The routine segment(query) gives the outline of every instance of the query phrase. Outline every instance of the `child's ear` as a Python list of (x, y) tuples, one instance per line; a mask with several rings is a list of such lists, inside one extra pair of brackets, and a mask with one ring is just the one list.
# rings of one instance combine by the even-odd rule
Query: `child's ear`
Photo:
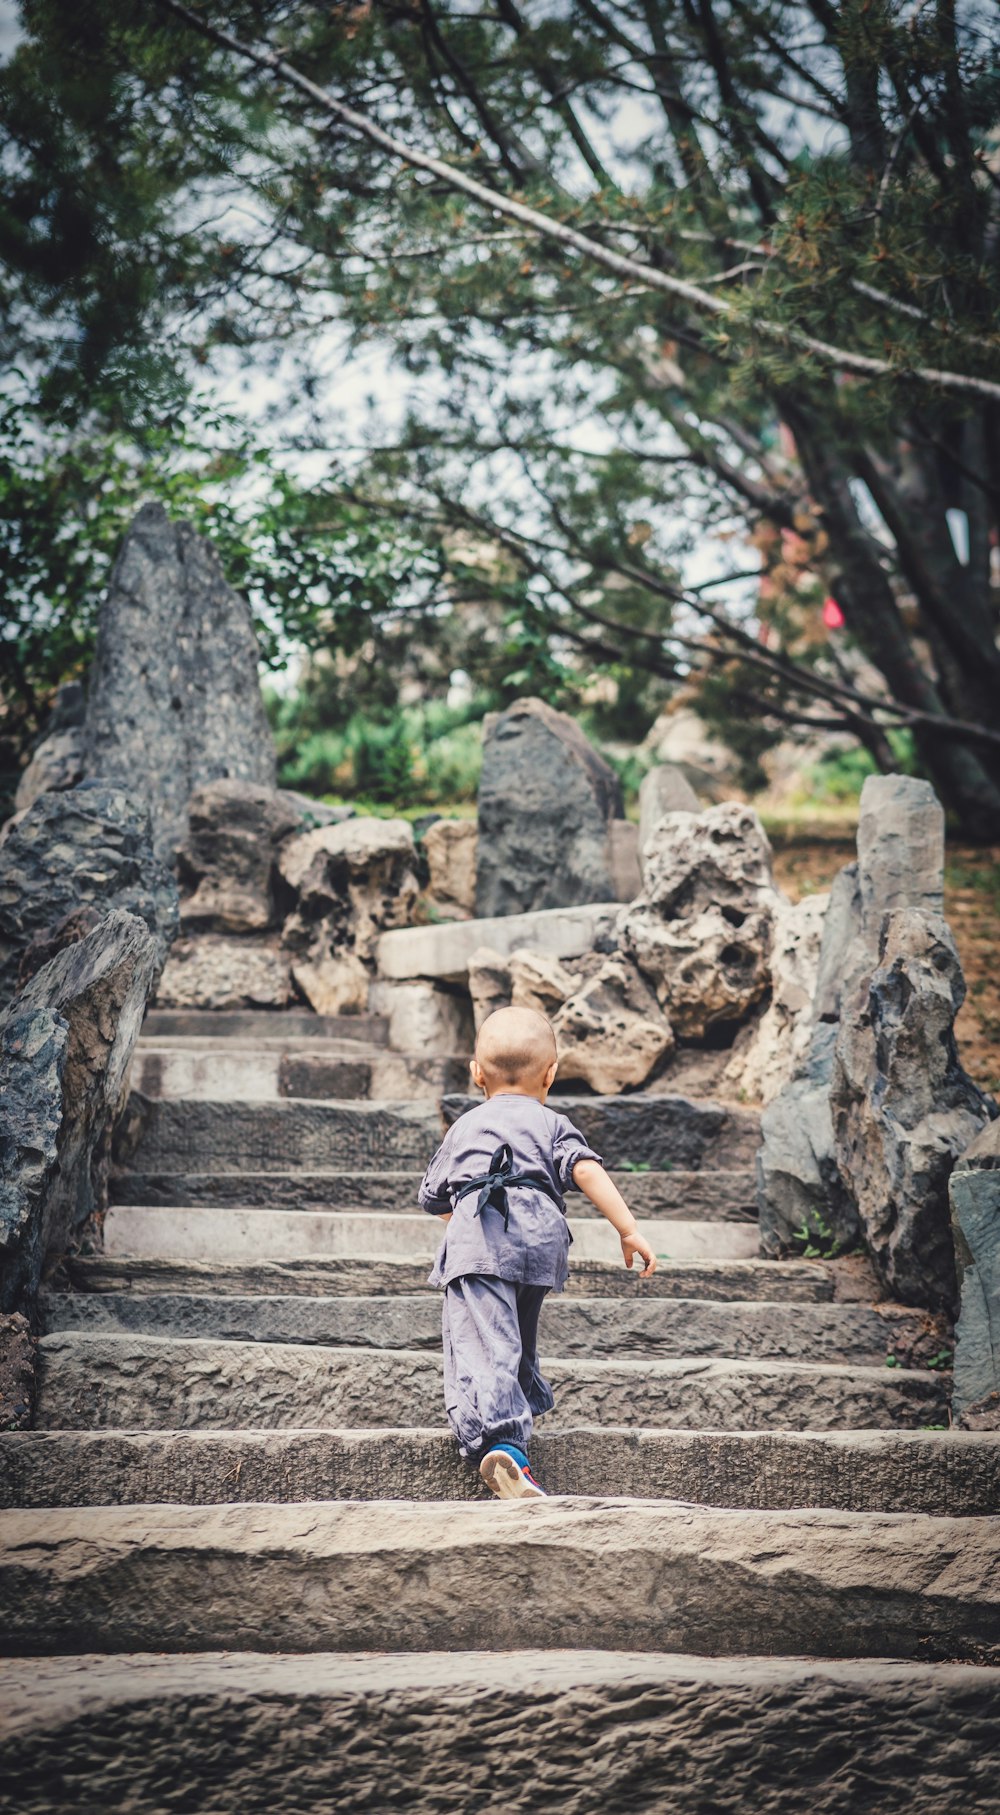
[(469, 1068), (472, 1081), (476, 1088), (481, 1090), (485, 1090), (485, 1082), (482, 1070), (477, 1059), (474, 1055), (470, 1062)]
[(558, 1068), (558, 1059), (554, 1059), (545, 1074), (544, 1087), (546, 1091), (550, 1089), (555, 1080)]

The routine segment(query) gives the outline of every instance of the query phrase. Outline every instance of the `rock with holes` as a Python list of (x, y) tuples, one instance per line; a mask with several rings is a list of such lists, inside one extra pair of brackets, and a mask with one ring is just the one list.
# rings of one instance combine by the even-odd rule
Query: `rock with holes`
[(530, 1008), (550, 1019), (577, 987), (578, 976), (570, 964), (546, 953), (529, 949), (518, 949), (511, 953), (509, 961), (510, 986), (510, 1001), (512, 1006)]
[(512, 987), (509, 956), (484, 946), (476, 949), (470, 956), (468, 963), (468, 983), (476, 1032), (490, 1013), (510, 1004)]
[(754, 809), (739, 803), (730, 802), (710, 807), (701, 813), (675, 812), (661, 816), (644, 848), (645, 899), (667, 920), (691, 919), (708, 908), (727, 909), (734, 928), (741, 924), (740, 917), (761, 910), (772, 911), (776, 897), (770, 844)]
[(43, 793), (19, 819), (10, 825), (0, 847), (0, 1005), (10, 1000), (22, 981), (60, 948), (91, 929), (92, 921), (120, 907), (140, 916), (154, 936), (159, 970), (177, 929), (177, 889), (171, 874), (154, 854), (149, 811), (124, 788), (101, 783), (84, 783), (70, 790)]
[(435, 914), (442, 918), (470, 918), (475, 911), (478, 832), (475, 820), (438, 818), (425, 829), (421, 842), (429, 873), (427, 899)]
[(953, 1165), (996, 1109), (965, 1073), (958, 1060), (953, 1023), (966, 993), (960, 962), (947, 922), (915, 907), (887, 913), (883, 919), (877, 964), (842, 1010), (830, 1095), (837, 1161), (842, 1181), (857, 1210), (869, 1252), (886, 1291), (906, 1303), (955, 1310), (957, 1286), (948, 1204), (948, 1184)]
[(623, 953), (606, 956), (599, 969), (566, 998), (552, 1019), (559, 1057), (559, 1079), (584, 1081), (599, 1095), (616, 1095), (625, 1088), (641, 1086), (675, 1045), (672, 1028), (638, 969)]
[(766, 911), (741, 914), (736, 925), (725, 908), (710, 906), (691, 917), (666, 919), (652, 903), (642, 897), (629, 909), (624, 924), (627, 949), (654, 987), (656, 998), (678, 1036), (703, 1039), (710, 1028), (738, 1024), (764, 996), (770, 980), (769, 964), (772, 918)]
[(530, 697), (485, 721), (479, 808), (476, 915), (484, 918), (616, 899), (610, 842), (610, 823), (624, 814), (618, 778), (571, 718)]
[(750, 1039), (734, 1057), (723, 1077), (724, 1084), (741, 1095), (741, 1099), (769, 1104), (788, 1081), (808, 1052), (813, 1024), (813, 1004), (828, 895), (807, 896), (795, 905), (779, 901), (773, 917), (770, 961), (771, 999), (753, 1029)]
[(966, 1428), (1000, 1430), (1000, 1118), (984, 1127), (956, 1163), (951, 1175), (949, 1193), (960, 1297), (955, 1346), (952, 1408), (956, 1422)]
[(830, 1102), (830, 1088), (837, 1035), (837, 1026), (821, 1022), (813, 1027), (809, 1048), (794, 1075), (761, 1115), (761, 1144), (756, 1158), (758, 1207), (761, 1253), (772, 1259), (802, 1253), (807, 1248), (826, 1256), (853, 1249), (861, 1240), (861, 1224), (856, 1207), (841, 1178), (836, 1157)]
[(152, 809), (155, 849), (169, 859), (188, 835), (187, 803), (195, 789), (212, 779), (229, 778), (275, 787), (275, 751), (258, 683), (258, 648), (247, 601), (227, 584), (216, 552), (188, 524), (172, 522), (158, 503), (142, 506), (123, 542), (101, 613), (86, 716), (85, 761), (87, 775), (119, 782)]
[(337, 824), (324, 826), (285, 841), (280, 852), (279, 871), (296, 904), (282, 929), (282, 944), (300, 991), (320, 1013), (339, 1013), (365, 1009), (377, 941), (383, 931), (408, 925), (418, 893), (413, 836), (408, 822), (398, 819), (356, 818)]

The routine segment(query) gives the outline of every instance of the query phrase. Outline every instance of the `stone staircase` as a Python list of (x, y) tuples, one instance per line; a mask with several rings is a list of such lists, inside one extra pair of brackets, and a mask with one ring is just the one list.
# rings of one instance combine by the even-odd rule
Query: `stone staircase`
[(496, 1504), (457, 1460), (441, 1409), (438, 1297), (423, 1284), (440, 1229), (414, 1208), (416, 1182), (441, 1129), (437, 1098), (463, 1088), (455, 1063), (389, 1052), (376, 1018), (153, 1016), (146, 1023), (101, 1252), (76, 1258), (43, 1301), (37, 1431), (0, 1437), (1, 1759), (0, 1809), (357, 1810), (599, 1809), (765, 1811), (998, 1809), (993, 1757), (1000, 1734), (1000, 1457), (1000, 1438), (949, 1430), (941, 1328), (919, 1312), (880, 1302), (862, 1260), (765, 1262), (755, 1256), (752, 1113), (663, 1096), (562, 1100), (608, 1161), (662, 1256), (656, 1277), (642, 1283), (622, 1269), (613, 1233), (575, 1198), (572, 1288), (544, 1309), (541, 1344), (558, 1403), (533, 1442), (534, 1466), (554, 1497), (535, 1504)]

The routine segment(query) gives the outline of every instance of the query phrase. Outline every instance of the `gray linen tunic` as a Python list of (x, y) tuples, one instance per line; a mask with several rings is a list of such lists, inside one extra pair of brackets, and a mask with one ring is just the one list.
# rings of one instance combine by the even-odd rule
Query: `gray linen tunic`
[[(453, 1124), (426, 1171), (419, 1193), (419, 1205), (433, 1215), (455, 1210), (428, 1282), (445, 1288), (454, 1280), (471, 1276), (485, 1276), (509, 1282), (563, 1290), (568, 1276), (568, 1251), (571, 1240), (562, 1193), (572, 1187), (572, 1170), (581, 1159), (601, 1160), (568, 1118), (530, 1096), (500, 1093), (465, 1113)], [(506, 1231), (501, 1213), (489, 1206), (477, 1217), (477, 1192), (458, 1199), (463, 1184), (488, 1172), (493, 1154), (504, 1142), (512, 1148), (515, 1170), (541, 1172), (551, 1180), (558, 1202), (529, 1184), (508, 1188), (509, 1226)]]

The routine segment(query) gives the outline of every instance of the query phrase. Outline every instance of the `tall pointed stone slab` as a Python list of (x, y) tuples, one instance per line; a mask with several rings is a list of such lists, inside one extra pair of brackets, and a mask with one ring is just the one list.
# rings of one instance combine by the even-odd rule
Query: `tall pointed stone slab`
[(101, 615), (89, 697), (85, 737), (85, 765), (89, 776), (118, 781), (146, 799), (153, 814), (156, 851), (169, 859), (188, 831), (187, 803), (195, 787), (224, 776), (274, 788), (276, 776), (275, 752), (259, 688), (257, 644), (247, 603), (226, 583), (217, 555), (188, 524), (172, 522), (158, 503), (143, 506), (124, 539)]

